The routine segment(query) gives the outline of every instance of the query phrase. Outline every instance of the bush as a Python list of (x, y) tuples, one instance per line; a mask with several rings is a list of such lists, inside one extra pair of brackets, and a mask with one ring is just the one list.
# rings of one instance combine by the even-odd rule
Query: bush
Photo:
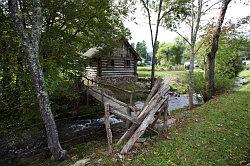
[(173, 71), (184, 71), (185, 70), (185, 66), (183, 65), (174, 65), (176, 66), (171, 66), (170, 70)]
[(173, 64), (169, 61), (166, 59), (161, 59), (160, 64), (160, 66), (166, 68), (164, 69), (169, 70)]
[(245, 70), (250, 70), (250, 64), (246, 64), (244, 67)]
[[(194, 91), (201, 94), (206, 102), (208, 98), (208, 82), (204, 77), (202, 72), (197, 72), (196, 74), (195, 72), (194, 85)], [(229, 90), (233, 87), (235, 80), (233, 79), (231, 79), (225, 76), (222, 76), (218, 74), (216, 74), (215, 77), (215, 89), (217, 93), (222, 93), (228, 90)]]

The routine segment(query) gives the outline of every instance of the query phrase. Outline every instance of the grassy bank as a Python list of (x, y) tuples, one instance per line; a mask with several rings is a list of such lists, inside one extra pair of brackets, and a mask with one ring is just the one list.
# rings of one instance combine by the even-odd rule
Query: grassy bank
[[(169, 129), (167, 135), (151, 138), (151, 140), (147, 146), (141, 149), (140, 148), (134, 153), (129, 155), (129, 160), (125, 160), (124, 165), (130, 165), (135, 166), (139, 165), (152, 166), (168, 166), (181, 165), (185, 166), (190, 165), (200, 165), (204, 166), (209, 165), (246, 165), (249, 160), (249, 146), (250, 106), (250, 83), (248, 83), (242, 87), (239, 91), (226, 94), (217, 97), (203, 105), (190, 111), (180, 110), (171, 115), (177, 119), (176, 125)], [(121, 165), (113, 161), (115, 158), (107, 154), (107, 147), (106, 138), (98, 140), (80, 144), (73, 146), (67, 150), (69, 155), (72, 160), (61, 164), (62, 165), (69, 165), (80, 159), (87, 158), (91, 159), (91, 165)], [(48, 160), (44, 161), (36, 160), (26, 165), (55, 165), (52, 161)], [(241, 76), (245, 77), (250, 81), (250, 70), (241, 72)], [(118, 141), (116, 138), (114, 142)]]
[[(189, 72), (185, 70), (183, 71), (174, 71), (158, 70), (156, 68), (155, 75), (156, 77), (167, 78), (186, 78), (186, 77), (188, 73)], [(139, 77), (150, 77), (151, 73), (151, 66), (141, 66), (143, 67), (138, 67), (138, 73)]]
[[(202, 106), (196, 108), (190, 112), (182, 112), (176, 113), (177, 125), (169, 130), (169, 139), (161, 138), (153, 147), (145, 149), (140, 155), (136, 156), (132, 162), (127, 162), (127, 165), (145, 165), (156, 166), (179, 165), (243, 165), (249, 162), (249, 148), (250, 140), (249, 142), (250, 110), (250, 83), (248, 83), (235, 93), (227, 94), (217, 97)], [(250, 70), (241, 72), (241, 76), (245, 77), (250, 81)]]

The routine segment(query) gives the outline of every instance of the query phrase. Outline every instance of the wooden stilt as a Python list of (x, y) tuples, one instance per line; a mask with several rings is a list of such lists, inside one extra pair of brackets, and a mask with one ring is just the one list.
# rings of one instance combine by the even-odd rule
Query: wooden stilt
[[(132, 108), (133, 104), (133, 93), (130, 93), (130, 103), (127, 107), (127, 115), (130, 116), (131, 116), (131, 112), (130, 105)], [(131, 125), (131, 123), (128, 119), (126, 122), (126, 126), (127, 130)]]
[(112, 134), (111, 130), (110, 125), (109, 115), (110, 107), (109, 103), (106, 103), (105, 106), (105, 110), (104, 108), (105, 114), (104, 118), (105, 120), (105, 124), (107, 136), (108, 144), (108, 152), (110, 155), (113, 151), (112, 140)]
[(166, 100), (164, 107), (164, 114), (163, 115), (164, 123), (163, 127), (166, 128), (167, 128), (167, 122), (169, 113), (168, 110), (168, 100)]
[(88, 107), (89, 105), (89, 87), (87, 85), (86, 92), (86, 102), (88, 103), (86, 103)]
[[(151, 110), (147, 116), (142, 122), (135, 132), (133, 134), (125, 145), (122, 149), (120, 153), (123, 154), (129, 153), (128, 152), (139, 138), (145, 131), (148, 126), (153, 123), (154, 119), (154, 117), (155, 113), (159, 110), (160, 106), (159, 108), (155, 107), (155, 108)], [(165, 99), (167, 98), (163, 97), (163, 101), (167, 100)]]

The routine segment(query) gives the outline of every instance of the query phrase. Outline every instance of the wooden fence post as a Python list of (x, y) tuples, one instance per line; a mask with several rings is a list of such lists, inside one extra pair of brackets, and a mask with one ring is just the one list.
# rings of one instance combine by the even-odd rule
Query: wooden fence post
[(101, 87), (101, 101), (104, 105), (104, 98), (103, 89)]
[[(130, 106), (133, 106), (133, 92), (130, 92), (130, 102), (128, 106), (127, 107), (127, 115), (131, 117), (131, 111)], [(131, 125), (131, 123), (128, 119), (126, 122), (126, 127), (128, 130)]]
[(87, 85), (86, 90), (86, 98), (87, 106), (89, 106), (89, 87)]
[(110, 121), (109, 116), (110, 106), (108, 102), (106, 105), (105, 103), (105, 110), (104, 108), (105, 114), (105, 116), (104, 117), (106, 130), (108, 143), (108, 152), (110, 155), (113, 151), (112, 142), (112, 134), (110, 126)]
[(164, 121), (164, 123), (163, 127), (166, 128), (167, 128), (167, 124), (168, 116), (169, 112), (168, 114), (168, 101), (169, 97), (168, 97), (165, 104), (163, 109), (164, 109), (163, 117)]

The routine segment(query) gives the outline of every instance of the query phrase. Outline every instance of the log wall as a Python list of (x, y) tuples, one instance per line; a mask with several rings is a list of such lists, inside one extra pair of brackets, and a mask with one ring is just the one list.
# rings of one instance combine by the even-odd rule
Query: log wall
[[(88, 78), (97, 79), (97, 77), (117, 77), (124, 76), (137, 77), (137, 60), (136, 55), (134, 55), (131, 49), (124, 44), (123, 44), (118, 48), (114, 49), (113, 57), (111, 58), (103, 59), (105, 58), (100, 58), (98, 59), (94, 58), (91, 60), (91, 64), (87, 67), (86, 68), (86, 73)], [(107, 56), (105, 57), (109, 57), (111, 56)]]

